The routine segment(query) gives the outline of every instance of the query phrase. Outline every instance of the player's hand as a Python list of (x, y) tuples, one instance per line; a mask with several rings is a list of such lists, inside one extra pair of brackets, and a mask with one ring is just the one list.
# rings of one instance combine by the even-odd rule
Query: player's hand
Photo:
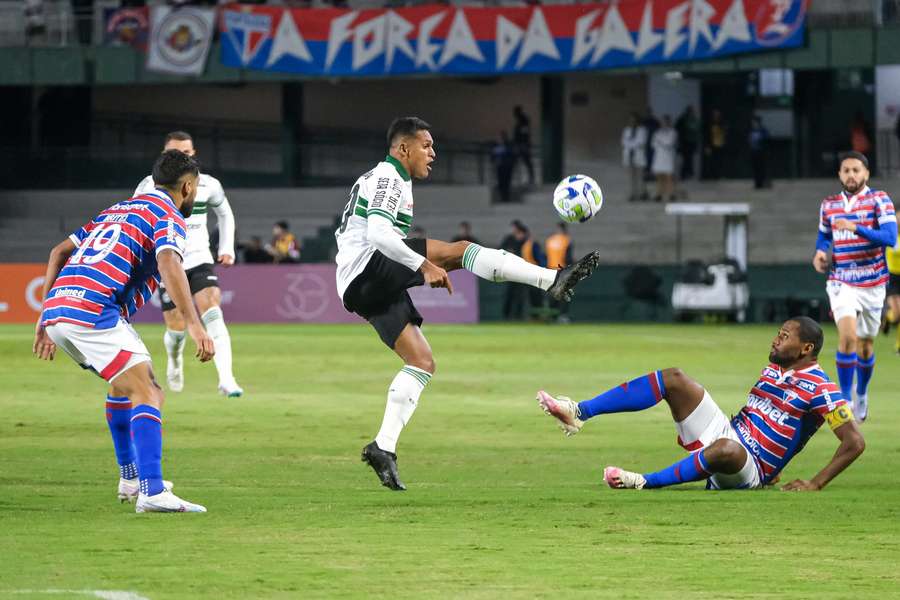
[(227, 267), (234, 265), (235, 260), (233, 256), (227, 254), (223, 254), (218, 256), (218, 261), (222, 266)]
[(821, 250), (817, 250), (814, 256), (813, 261), (813, 265), (816, 271), (823, 274), (827, 272), (828, 268), (828, 258), (827, 253)]
[(810, 481), (804, 480), (796, 479), (781, 487), (782, 491), (819, 491), (821, 488), (816, 484)]
[(56, 345), (48, 335), (45, 329), (39, 322), (36, 327), (33, 345), (33, 354), (38, 358), (44, 360), (53, 360), (56, 350)]
[(857, 232), (857, 224), (852, 221), (844, 219), (836, 219), (832, 224), (832, 229), (839, 230), (844, 230), (853, 232)]
[(425, 284), (433, 288), (446, 288), (451, 296), (453, 292), (452, 284), (446, 271), (430, 262), (426, 259), (420, 268), (423, 274), (425, 280)]
[(202, 362), (207, 362), (214, 356), (215, 352), (213, 341), (201, 325), (196, 324), (188, 327), (188, 333), (195, 343), (197, 350), (195, 356)]

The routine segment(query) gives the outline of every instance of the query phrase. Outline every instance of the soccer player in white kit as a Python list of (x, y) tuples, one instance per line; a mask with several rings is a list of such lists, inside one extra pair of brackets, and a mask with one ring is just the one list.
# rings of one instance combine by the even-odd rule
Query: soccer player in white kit
[[(849, 152), (841, 156), (839, 176), (843, 188), (842, 193), (824, 198), (820, 210), (819, 229), (813, 265), (819, 273), (828, 273), (827, 292), (839, 336), (836, 365), (839, 383), (845, 399), (853, 398), (851, 404), (854, 414), (863, 422), (868, 414), (868, 386), (875, 366), (874, 339), (879, 329), (889, 275), (885, 260), (885, 248), (897, 244), (897, 222), (893, 203), (886, 193), (868, 187), (869, 172), (867, 158), (859, 152)], [(830, 270), (828, 256), (829, 250), (832, 256)]]
[(401, 357), (405, 364), (390, 383), (382, 427), (374, 440), (363, 449), (362, 459), (371, 466), (383, 485), (393, 490), (406, 490), (397, 473), (396, 446), (400, 433), (415, 411), (420, 395), (436, 369), (430, 346), (420, 330), (423, 321), (406, 289), (422, 285), (445, 288), (452, 294), (452, 285), (446, 271), (464, 268), (489, 281), (513, 281), (541, 288), (558, 301), (570, 301), (575, 284), (590, 275), (599, 263), (599, 252), (593, 252), (559, 271), (540, 267), (512, 254), (465, 241), (450, 243), (432, 239), (407, 239), (413, 216), (412, 178), (425, 179), (436, 156), (429, 124), (415, 116), (395, 119), (388, 131), (389, 155), (371, 170), (360, 177), (353, 186), (338, 229), (335, 233), (338, 247), (336, 276), (337, 288), (346, 309), (363, 317), (374, 327), (383, 342)]
[[(243, 393), (233, 374), (231, 341), (221, 307), (221, 294), (214, 269), (207, 226), (207, 213), (210, 209), (216, 213), (219, 233), (218, 261), (224, 268), (234, 264), (234, 216), (221, 184), (217, 179), (201, 172), (192, 215), (187, 217), (187, 246), (184, 258), (184, 266), (190, 285), (190, 289), (207, 331), (214, 341), (216, 351), (214, 361), (219, 377), (218, 391), (229, 397), (240, 397)], [(183, 366), (183, 353), (185, 341), (185, 323), (162, 285), (160, 291), (163, 313), (167, 329), (163, 339), (167, 354), (167, 381), (169, 389), (175, 392), (182, 391), (184, 383)], [(179, 150), (192, 157), (196, 155), (192, 137), (184, 131), (174, 131), (165, 136), (164, 150)], [(153, 176), (148, 176), (136, 187), (135, 196), (152, 191), (154, 187)]]

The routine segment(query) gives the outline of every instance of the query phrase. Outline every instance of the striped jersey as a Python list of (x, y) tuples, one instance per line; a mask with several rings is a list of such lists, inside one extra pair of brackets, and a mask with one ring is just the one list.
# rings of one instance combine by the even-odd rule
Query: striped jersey
[(172, 200), (165, 192), (158, 190), (112, 205), (69, 237), (77, 247), (60, 272), (44, 302), (41, 319), (44, 326), (65, 322), (96, 329), (114, 328), (121, 317), (128, 318), (144, 305), (159, 285), (160, 279), (156, 257), (163, 249), (171, 249), (183, 257), (185, 245), (185, 222)]
[(747, 403), (731, 422), (743, 444), (755, 457), (762, 470), (764, 483), (772, 481), (795, 455), (801, 451), (807, 442), (823, 423), (826, 414), (846, 404), (838, 386), (832, 382), (817, 363), (800, 371), (789, 370), (785, 371), (777, 365), (771, 364), (764, 368), (758, 381), (749, 392)]
[(895, 209), (891, 200), (886, 193), (866, 187), (851, 198), (842, 193), (828, 197), (821, 203), (819, 231), (832, 241), (832, 266), (829, 279), (860, 287), (872, 287), (885, 284), (889, 278), (885, 260), (883, 246), (869, 240), (855, 232), (843, 230), (833, 230), (832, 223), (838, 219), (845, 219), (872, 229), (877, 229), (885, 223), (896, 223)]
[(338, 292), (341, 297), (354, 278), (364, 270), (376, 248), (368, 241), (368, 218), (386, 218), (391, 224), (394, 232), (402, 238), (406, 237), (413, 221), (413, 208), (412, 183), (409, 175), (401, 163), (391, 156), (387, 156), (384, 161), (377, 164), (375, 168), (359, 177), (352, 188), (342, 216), (341, 225), (335, 232), (338, 249), (336, 257), (337, 269), (336, 273)]

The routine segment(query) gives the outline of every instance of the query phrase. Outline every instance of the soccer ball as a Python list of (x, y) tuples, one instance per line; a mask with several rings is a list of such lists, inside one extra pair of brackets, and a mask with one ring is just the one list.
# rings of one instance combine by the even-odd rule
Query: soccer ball
[(554, 191), (553, 200), (554, 207), (562, 220), (569, 223), (586, 222), (599, 212), (603, 203), (602, 191), (596, 181), (590, 177), (580, 174), (575, 174), (565, 178), (559, 183)]

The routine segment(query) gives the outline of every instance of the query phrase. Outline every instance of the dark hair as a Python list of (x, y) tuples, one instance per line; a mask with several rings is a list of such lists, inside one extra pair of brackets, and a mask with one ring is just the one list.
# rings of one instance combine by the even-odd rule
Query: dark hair
[(396, 140), (401, 137), (414, 137), (420, 130), (430, 130), (432, 125), (417, 117), (398, 117), (390, 125), (387, 134), (388, 147), (393, 146)]
[(165, 151), (158, 157), (154, 164), (152, 172), (152, 177), (155, 185), (170, 188), (174, 188), (185, 174), (190, 174), (196, 177), (199, 175), (199, 167), (197, 161), (192, 157), (180, 151), (174, 149)]
[(788, 319), (788, 321), (798, 324), (798, 334), (802, 343), (813, 343), (813, 347), (812, 356), (817, 358), (823, 346), (824, 342), (824, 335), (821, 327), (816, 321), (809, 317), (805, 316), (799, 316)]
[(470, 228), (471, 226), (471, 224), (467, 221), (461, 221), (459, 224), (460, 227)]
[(863, 164), (868, 171), (869, 165), (867, 157), (863, 153), (855, 151), (850, 151), (839, 154), (839, 166), (846, 160), (851, 159), (856, 159), (863, 163)]
[(287, 221), (282, 220), (276, 222), (275, 225), (286, 231), (289, 231), (289, 226)]
[(167, 134), (165, 138), (164, 144), (169, 142), (173, 140), (178, 141), (193, 141), (192, 136), (188, 133), (184, 131), (179, 130), (177, 131), (173, 131)]
[(562, 232), (566, 233), (568, 228), (566, 223), (561, 221), (557, 223), (557, 226)]

